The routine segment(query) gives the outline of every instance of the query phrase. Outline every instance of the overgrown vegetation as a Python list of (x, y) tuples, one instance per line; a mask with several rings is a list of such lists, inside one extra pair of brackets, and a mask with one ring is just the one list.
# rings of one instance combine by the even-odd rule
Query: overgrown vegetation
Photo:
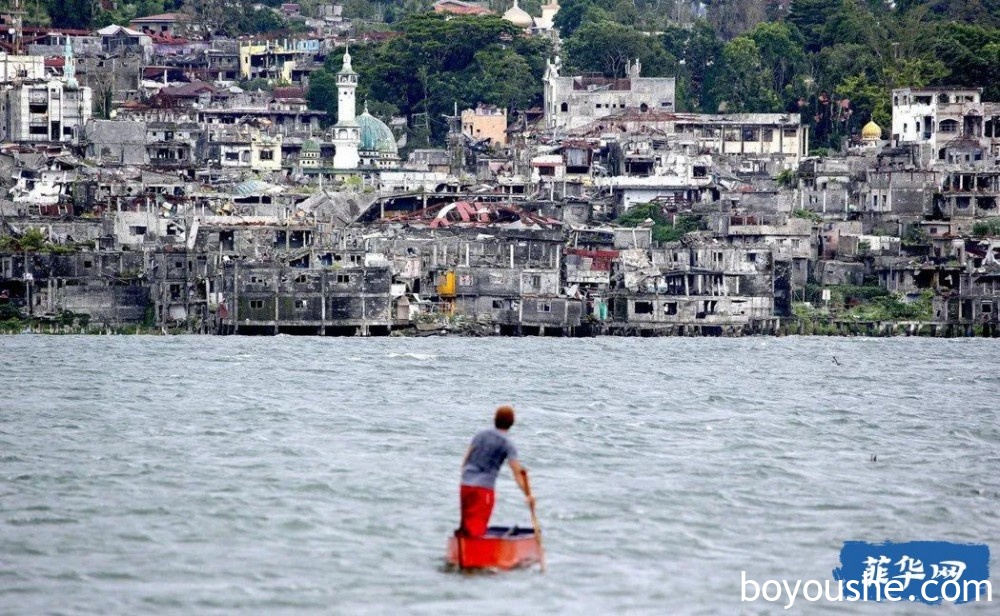
[[(812, 319), (832, 317), (842, 320), (847, 319), (862, 321), (929, 321), (932, 317), (932, 306), (933, 292), (925, 291), (916, 299), (908, 301), (903, 297), (892, 293), (880, 286), (830, 285), (825, 287), (810, 283), (805, 287), (805, 302), (794, 304), (793, 313), (798, 319)], [(830, 291), (830, 301), (824, 301), (821, 296), (824, 289)]]
[(785, 168), (775, 178), (776, 183), (780, 186), (786, 188), (793, 188), (797, 179), (796, 172), (791, 169)]
[(622, 226), (631, 227), (640, 226), (648, 220), (652, 220), (652, 239), (656, 242), (672, 242), (679, 241), (685, 234), (701, 229), (702, 217), (697, 215), (680, 214), (673, 218), (665, 214), (659, 205), (652, 203), (634, 205), (625, 213), (617, 218), (614, 222)]
[(901, 244), (908, 246), (919, 246), (926, 245), (929, 241), (929, 236), (923, 229), (916, 225), (914, 225), (909, 227), (901, 239)]
[(796, 208), (792, 213), (793, 217), (797, 218), (810, 220), (817, 223), (823, 221), (823, 217), (819, 214), (803, 208)]
[(38, 229), (30, 228), (25, 231), (21, 237), (16, 237), (8, 235), (0, 236), (0, 253), (33, 252), (59, 254), (68, 254), (80, 250), (77, 244), (60, 244), (48, 241), (42, 231)]
[(0, 333), (19, 333), (27, 329), (41, 329), (56, 333), (85, 333), (89, 331), (91, 324), (91, 318), (89, 314), (83, 313), (76, 313), (65, 309), (55, 314), (29, 317), (17, 306), (11, 303), (0, 304)]
[(993, 237), (1000, 236), (1000, 218), (994, 217), (975, 222), (972, 228), (972, 235), (980, 237)]

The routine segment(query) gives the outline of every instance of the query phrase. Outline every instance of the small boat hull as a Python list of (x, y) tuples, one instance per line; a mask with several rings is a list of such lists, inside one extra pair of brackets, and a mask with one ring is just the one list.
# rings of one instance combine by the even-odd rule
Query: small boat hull
[(462, 536), (453, 536), (449, 538), (446, 559), (449, 565), (461, 570), (472, 569), (495, 569), (506, 570), (530, 566), (540, 562), (540, 546), (533, 530), (529, 528), (490, 527), (485, 535), (480, 537)]

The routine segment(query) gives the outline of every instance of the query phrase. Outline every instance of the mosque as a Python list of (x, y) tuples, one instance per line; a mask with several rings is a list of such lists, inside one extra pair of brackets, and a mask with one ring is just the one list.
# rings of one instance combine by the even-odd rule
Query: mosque
[(862, 147), (872, 149), (876, 148), (879, 144), (882, 138), (882, 128), (871, 119), (861, 130), (861, 139)]
[(333, 163), (334, 168), (346, 170), (355, 169), (399, 169), (400, 158), (394, 135), (386, 124), (369, 113), (366, 104), (363, 113), (356, 117), (356, 91), (358, 83), (358, 74), (352, 69), (349, 48), (344, 55), (342, 68), (336, 75), (338, 94), (338, 115), (337, 122), (332, 128), (334, 137), (332, 141), (335, 147)]
[(541, 17), (533, 17), (528, 13), (519, 7), (518, 0), (514, 0), (513, 6), (503, 14), (503, 19), (519, 27), (527, 30), (532, 29), (541, 32), (553, 30), (553, 20), (560, 7), (557, 0), (548, 0), (541, 7)]
[[(342, 67), (336, 76), (338, 95), (338, 115), (336, 124), (332, 127), (334, 151), (333, 167), (338, 170), (371, 169), (400, 169), (400, 159), (395, 137), (389, 127), (383, 122), (369, 113), (366, 102), (362, 115), (356, 115), (356, 91), (358, 83), (358, 74), (352, 69), (350, 52), (348, 48), (344, 54)], [(504, 19), (526, 30), (545, 31), (551, 30), (553, 20), (560, 7), (557, 0), (547, 0), (541, 7), (541, 17), (533, 17), (519, 7), (517, 0), (503, 16)], [(302, 159), (307, 167), (314, 167), (312, 143)]]

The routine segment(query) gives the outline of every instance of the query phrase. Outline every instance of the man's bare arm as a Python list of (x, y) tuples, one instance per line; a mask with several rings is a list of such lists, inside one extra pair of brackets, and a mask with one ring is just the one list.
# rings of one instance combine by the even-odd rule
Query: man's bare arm
[(509, 460), (508, 463), (514, 476), (515, 481), (525, 495), (529, 503), (533, 503), (534, 499), (528, 492), (528, 486), (525, 479), (525, 475), (526, 469), (520, 464), (518, 460)]

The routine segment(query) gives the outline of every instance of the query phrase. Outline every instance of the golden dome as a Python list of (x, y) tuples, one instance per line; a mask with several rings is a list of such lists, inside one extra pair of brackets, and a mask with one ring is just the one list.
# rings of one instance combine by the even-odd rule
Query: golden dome
[(862, 129), (861, 134), (862, 140), (881, 140), (882, 134), (882, 128), (873, 121), (869, 121)]

